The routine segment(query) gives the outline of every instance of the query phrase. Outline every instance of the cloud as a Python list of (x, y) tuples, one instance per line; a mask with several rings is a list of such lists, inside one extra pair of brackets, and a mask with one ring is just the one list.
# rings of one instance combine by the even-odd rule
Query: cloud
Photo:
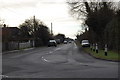
[(34, 2), (26, 2), (22, 3), (24, 2), (20, 2), (18, 3), (5, 3), (0, 5), (0, 8), (16, 8), (29, 7), (35, 7), (36, 5), (36, 3)]
[(39, 19), (42, 21), (50, 28), (51, 21), (53, 24), (53, 29), (55, 33), (63, 33), (69, 36), (75, 36), (71, 34), (74, 34), (80, 29), (79, 25), (80, 21), (78, 21), (72, 17), (70, 15), (68, 12), (68, 5), (64, 2), (67, 0), (4, 0), (2, 1), (0, 0), (0, 3), (3, 3), (0, 6), (0, 16), (4, 19), (5, 19), (6, 24), (9, 24), (11, 26), (19, 26), (23, 21), (24, 23), (24, 20), (29, 18), (33, 16), (33, 15), (37, 16), (35, 17)]
[(39, 3), (44, 4), (64, 4), (65, 2), (65, 0), (18, 0), (20, 1), (16, 0), (1, 0), (0, 3), (2, 3), (0, 6), (0, 8), (8, 8), (6, 7), (10, 8), (14, 8), (27, 7), (37, 7), (35, 6)]

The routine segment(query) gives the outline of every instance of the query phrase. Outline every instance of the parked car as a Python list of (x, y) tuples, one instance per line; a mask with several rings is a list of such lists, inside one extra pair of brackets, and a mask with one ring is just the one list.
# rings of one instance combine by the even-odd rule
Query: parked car
[(55, 46), (56, 48), (57, 44), (55, 40), (49, 40), (48, 45), (48, 47), (53, 46)]
[(62, 43), (60, 41), (60, 39), (56, 39), (56, 43), (58, 44)]
[(72, 41), (69, 41), (69, 43), (72, 43)]
[(67, 43), (66, 39), (63, 43), (66, 44), (67, 44)]
[(81, 44), (83, 48), (84, 47), (90, 47), (90, 44), (88, 40), (82, 40)]

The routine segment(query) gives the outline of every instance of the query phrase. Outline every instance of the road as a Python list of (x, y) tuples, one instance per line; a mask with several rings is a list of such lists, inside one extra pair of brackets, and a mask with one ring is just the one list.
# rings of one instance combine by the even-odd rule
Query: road
[(63, 44), (59, 45), (56, 47), (45, 47), (37, 48), (26, 50), (19, 51), (15, 52), (10, 52), (9, 54), (5, 54), (2, 56), (3, 68), (3, 75), (5, 75), (9, 78), (118, 78), (118, 62), (114, 62), (101, 60), (96, 59), (92, 57), (88, 54), (83, 51), (82, 48), (78, 48), (75, 43), (71, 43), (67, 44)]

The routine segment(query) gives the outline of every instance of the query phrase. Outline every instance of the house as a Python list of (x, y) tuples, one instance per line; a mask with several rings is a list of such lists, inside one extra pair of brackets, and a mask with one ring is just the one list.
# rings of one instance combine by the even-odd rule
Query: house
[(2, 41), (5, 42), (14, 41), (18, 41), (19, 40), (20, 30), (19, 28), (15, 27), (2, 27)]
[[(33, 39), (31, 38), (27, 38), (19, 36), (21, 35), (21, 30), (19, 28), (15, 27), (2, 27), (2, 51), (16, 50), (18, 49), (32, 47), (33, 45)], [(27, 40), (27, 42), (22, 42), (26, 40)]]

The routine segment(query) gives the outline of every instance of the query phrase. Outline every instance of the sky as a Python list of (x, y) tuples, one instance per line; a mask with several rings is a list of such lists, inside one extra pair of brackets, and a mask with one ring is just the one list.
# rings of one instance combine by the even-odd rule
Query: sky
[[(53, 32), (55, 35), (59, 33), (65, 34), (67, 36), (65, 37), (75, 38), (75, 36), (77, 33), (77, 32), (81, 30), (82, 20), (78, 20), (69, 13), (70, 11), (69, 12), (69, 7), (67, 3), (65, 2), (69, 0), (0, 0), (0, 19), (3, 19), (5, 23), (6, 24), (10, 26), (8, 27), (17, 27), (25, 21), (25, 19), (29, 19), (33, 17), (35, 15), (36, 18), (39, 19), (45, 23), (49, 28), (50, 30), (51, 24), (52, 22), (53, 26)], [(81, 0), (72, 0), (75, 1), (83, 1)]]
[(29, 19), (33, 17), (35, 15), (36, 18), (39, 19), (45, 23), (49, 28), (50, 30), (51, 23), (52, 21), (53, 27), (53, 33), (56, 34), (60, 33), (64, 34), (68, 37), (73, 38), (75, 38), (75, 36), (77, 33), (81, 28), (80, 26), (81, 26), (82, 21), (75, 19), (72, 15), (70, 15), (69, 11), (69, 7), (67, 3), (66, 4), (66, 0), (0, 0), (0, 18), (4, 20), (5, 24), (9, 25), (11, 27), (17, 27), (22, 23), (26, 20), (24, 19)]

